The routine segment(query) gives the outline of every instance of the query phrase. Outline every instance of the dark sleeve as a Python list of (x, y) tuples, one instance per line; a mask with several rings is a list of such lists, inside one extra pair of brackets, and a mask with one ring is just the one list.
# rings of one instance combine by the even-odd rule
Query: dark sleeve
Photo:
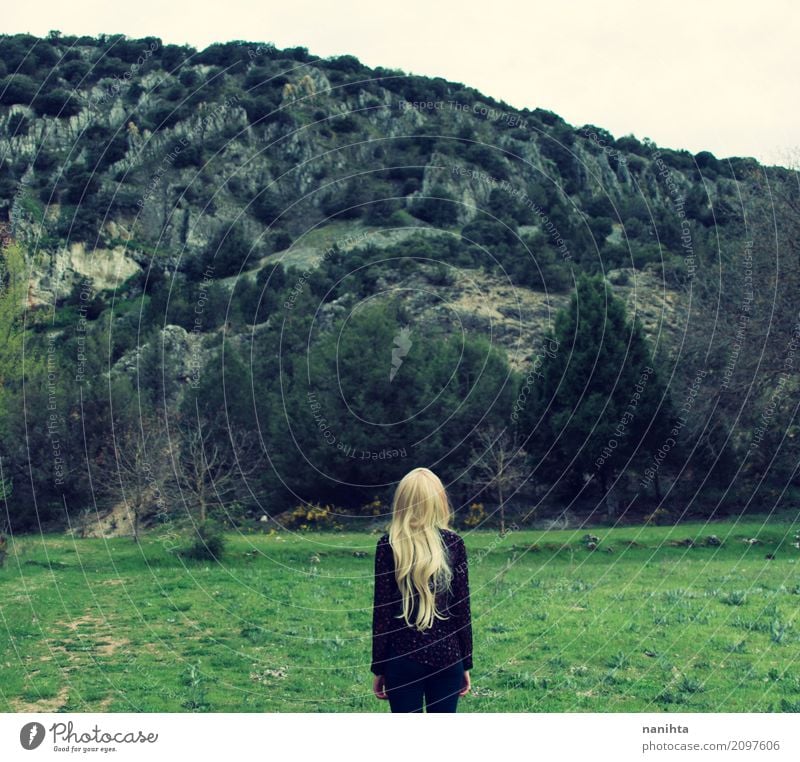
[(453, 581), (454, 609), (456, 616), (457, 631), (464, 669), (469, 671), (473, 666), (472, 652), (473, 648), (470, 598), (467, 553), (462, 539), (458, 540), (456, 557), (458, 558)]
[(388, 652), (389, 638), (392, 626), (392, 607), (393, 599), (392, 592), (395, 585), (393, 553), (388, 542), (379, 541), (376, 549), (372, 636), (372, 656), (371, 671), (376, 675), (383, 675)]

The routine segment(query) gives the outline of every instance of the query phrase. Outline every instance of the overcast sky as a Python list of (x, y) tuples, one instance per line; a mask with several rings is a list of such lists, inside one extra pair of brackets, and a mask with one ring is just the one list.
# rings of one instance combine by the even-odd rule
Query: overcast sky
[(227, 0), (220, 2), (176, 0), (71, 0), (6, 3), (0, 19), (2, 33), (27, 32), (44, 35), (53, 28), (67, 34), (123, 33), (131, 37), (154, 35), (166, 42), (188, 43), (200, 49), (212, 42), (237, 39), (273, 43), (279, 47), (304, 46), (315, 56), (354, 54), (366, 65), (381, 66), (462, 82), (513, 106), (551, 109), (576, 127), (590, 122), (620, 136), (649, 137), (662, 147), (710, 150), (719, 157), (753, 156), (767, 163), (785, 164), (800, 146), (800, 114), (797, 79), (800, 68), (800, 4), (795, 0), (672, 0), (668, 2), (637, 0), (574, 1), (564, 0), (396, 0), (382, 3), (375, 0)]

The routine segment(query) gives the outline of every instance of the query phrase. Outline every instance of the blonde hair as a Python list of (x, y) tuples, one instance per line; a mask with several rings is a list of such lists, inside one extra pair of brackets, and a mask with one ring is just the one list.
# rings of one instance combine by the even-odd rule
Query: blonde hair
[(445, 490), (439, 478), (427, 468), (416, 468), (405, 475), (396, 488), (393, 500), (392, 517), (388, 533), (394, 557), (396, 583), (402, 595), (403, 613), (397, 617), (405, 619), (407, 625), (412, 626), (411, 620), (415, 599), (418, 603), (414, 625), (420, 631), (430, 629), (435, 619), (446, 619), (436, 608), (436, 594), (450, 589), (453, 575), (445, 545), (439, 529), (448, 529), (451, 518), (451, 507)]

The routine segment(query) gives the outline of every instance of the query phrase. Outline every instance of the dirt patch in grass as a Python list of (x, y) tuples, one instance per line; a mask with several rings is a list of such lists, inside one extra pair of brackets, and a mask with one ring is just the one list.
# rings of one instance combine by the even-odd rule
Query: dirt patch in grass
[(77, 644), (80, 648), (77, 651), (67, 647), (76, 641), (69, 635), (60, 639), (47, 639), (50, 649), (66, 655), (69, 661), (75, 661), (79, 653), (88, 653), (105, 657), (111, 657), (120, 649), (130, 645), (130, 641), (126, 638), (115, 635), (112, 626), (109, 622), (91, 613), (87, 613), (72, 620), (62, 620), (55, 623), (64, 627), (77, 637)]
[(8, 699), (13, 712), (56, 712), (67, 703), (69, 687), (64, 685), (54, 697), (40, 699), (32, 702), (17, 698)]

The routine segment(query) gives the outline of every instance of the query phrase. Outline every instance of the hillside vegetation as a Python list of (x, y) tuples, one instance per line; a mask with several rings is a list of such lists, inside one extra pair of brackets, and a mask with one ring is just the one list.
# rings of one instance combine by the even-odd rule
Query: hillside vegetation
[[(0, 212), (3, 276), (0, 328), (9, 338), (0, 355), (4, 402), (0, 417), (0, 482), (15, 528), (66, 527), (120, 507), (132, 534), (178, 513), (242, 524), (307, 504), (335, 506), (346, 517), (363, 515), (410, 467), (427, 464), (448, 480), (460, 512), (481, 501), (489, 524), (501, 515), (498, 483), (475, 479), (475, 464), (487, 458), (484, 435), (516, 452), (519, 476), (502, 494), (525, 515), (557, 513), (566, 506), (595, 517), (668, 515), (673, 519), (794, 504), (798, 497), (797, 348), (800, 341), (798, 186), (790, 169), (660, 147), (647, 138), (615, 137), (597, 125), (571, 125), (544, 108), (518, 110), (460, 83), (365, 66), (351, 55), (320, 59), (307, 50), (237, 40), (201, 49), (115, 35), (76, 37), (53, 33), (46, 37), (0, 35)], [(644, 372), (647, 405), (625, 414)]]

